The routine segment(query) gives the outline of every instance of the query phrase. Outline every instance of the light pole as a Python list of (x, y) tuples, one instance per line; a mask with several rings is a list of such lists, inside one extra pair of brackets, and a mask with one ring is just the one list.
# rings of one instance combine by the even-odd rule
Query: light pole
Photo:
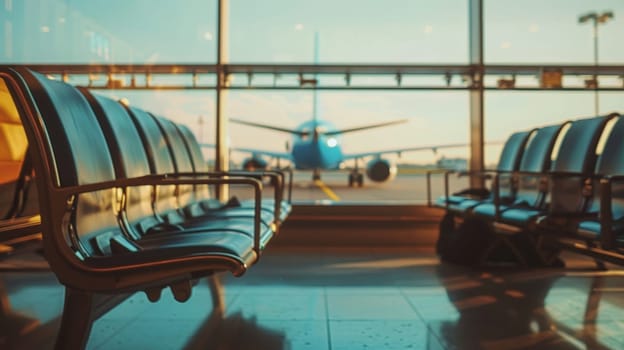
[(595, 115), (599, 115), (599, 104), (597, 72), (598, 62), (598, 25), (606, 23), (609, 20), (614, 18), (614, 15), (612, 11), (605, 11), (601, 13), (592, 12), (579, 16), (578, 21), (580, 24), (585, 23), (588, 21), (592, 21), (593, 26), (594, 56), (594, 64), (596, 68), (594, 72), (593, 79), (593, 83), (595, 91)]

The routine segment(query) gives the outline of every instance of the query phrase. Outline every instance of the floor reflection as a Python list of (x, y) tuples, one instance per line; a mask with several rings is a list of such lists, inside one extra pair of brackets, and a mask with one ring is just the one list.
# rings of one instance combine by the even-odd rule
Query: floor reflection
[[(133, 295), (95, 322), (87, 349), (276, 349), (349, 350), (358, 349), (624, 349), (624, 314), (624, 275), (621, 270), (596, 271), (593, 262), (572, 257), (567, 258), (569, 269), (516, 270), (510, 269), (475, 270), (438, 262), (431, 249), (395, 248), (316, 248), (275, 248), (266, 252), (262, 261), (241, 278), (224, 276), (225, 310), (219, 313), (211, 305), (211, 294), (207, 283), (201, 280), (187, 303), (177, 303), (167, 290), (158, 303), (151, 304), (141, 292)], [(0, 261), (0, 349), (51, 349), (57, 332), (63, 299), (63, 290), (52, 273), (44, 269), (44, 262), (24, 257)], [(29, 262), (30, 269), (14, 269), (20, 260)]]
[(38, 319), (32, 317), (13, 310), (8, 297), (8, 293), (4, 285), (3, 281), (0, 280), (0, 348), (11, 348), (15, 347), (20, 338), (28, 336), (35, 329), (41, 325)]
[[(619, 322), (600, 322), (598, 316), (602, 298), (602, 290), (607, 282), (600, 272), (584, 272), (582, 277), (575, 277), (574, 274), (561, 269), (524, 271), (498, 270), (487, 272), (469, 270), (450, 265), (439, 265), (436, 271), (441, 283), (445, 287), (449, 301), (453, 304), (459, 314), (458, 319), (451, 321), (443, 321), (429, 326), (437, 332), (447, 348), (500, 350), (505, 349), (620, 349), (624, 344), (620, 342), (615, 343), (602, 335), (610, 333), (616, 325), (616, 331), (620, 334)], [(619, 278), (614, 278), (609, 283), (620, 283)]]
[(502, 276), (497, 273), (466, 271), (459, 275), (457, 267), (441, 265), (438, 268), (438, 275), (450, 301), (459, 312), (459, 318), (452, 322), (443, 322), (439, 325), (441, 338), (447, 343), (469, 349), (513, 349), (537, 347), (554, 348), (559, 341), (553, 331), (553, 325), (550, 317), (544, 306), (546, 296), (553, 285), (560, 276), (558, 273), (534, 273), (530, 279), (517, 276)]
[(261, 326), (254, 318), (245, 318), (239, 313), (224, 318), (220, 313), (213, 313), (197, 330), (194, 335), (184, 347), (185, 350), (202, 349), (218, 350), (222, 349), (239, 350), (282, 350), (289, 349), (285, 333)]

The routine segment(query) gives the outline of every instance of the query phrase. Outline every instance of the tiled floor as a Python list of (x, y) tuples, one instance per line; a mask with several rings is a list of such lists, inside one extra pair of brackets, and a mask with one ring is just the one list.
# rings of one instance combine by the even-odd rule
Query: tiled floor
[[(624, 349), (624, 273), (614, 269), (606, 273), (595, 271), (591, 262), (573, 257), (567, 258), (568, 269), (519, 270), (515, 269), (476, 270), (440, 263), (429, 249), (367, 248), (292, 248), (274, 247), (266, 251), (260, 262), (241, 278), (223, 276), (226, 307), (225, 314), (212, 313), (211, 297), (206, 281), (201, 281), (188, 302), (179, 304), (166, 292), (158, 303), (151, 304), (143, 294), (134, 295), (95, 322), (88, 345), (90, 349), (417, 349)], [(25, 259), (31, 271), (18, 272), (0, 271), (0, 292), (4, 294), (0, 324), (0, 349), (48, 349), (53, 347), (63, 300), (63, 290), (41, 262)], [(0, 264), (0, 269), (21, 260), (18, 256)]]

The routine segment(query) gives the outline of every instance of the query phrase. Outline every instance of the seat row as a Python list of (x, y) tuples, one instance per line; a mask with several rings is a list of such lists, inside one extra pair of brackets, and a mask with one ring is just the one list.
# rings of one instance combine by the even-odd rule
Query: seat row
[[(496, 169), (473, 175), (486, 175), (492, 178), (491, 190), (479, 196), (474, 195), (475, 191), (464, 191), (454, 194), (448, 192), (436, 201), (436, 206), (444, 208), (445, 214), (440, 224), (440, 234), (437, 247), (442, 259), (464, 264), (474, 264), (482, 262), (513, 262), (525, 265), (558, 265), (562, 263), (558, 255), (562, 249), (570, 249), (591, 256), (600, 262), (607, 261), (624, 265), (624, 251), (622, 246), (624, 214), (624, 196), (621, 177), (624, 172), (624, 120), (617, 112), (602, 116), (578, 119), (513, 133), (505, 143)], [(445, 174), (447, 183), (449, 174)]]
[[(101, 313), (94, 308), (96, 297), (103, 295), (118, 295), (144, 291), (151, 301), (157, 301), (163, 288), (169, 287), (177, 301), (187, 301), (196, 279), (227, 271), (238, 277), (255, 264), (290, 212), (290, 203), (284, 200), (284, 173), (280, 171), (250, 172), (209, 172), (194, 134), (186, 127), (142, 110), (47, 77), (21, 67), (1, 67), (0, 76), (25, 129), (38, 189), (44, 252), (52, 270), (67, 290), (61, 326), (56, 348), (83, 348), (86, 344), (92, 323)], [(234, 198), (226, 203), (219, 202), (212, 194), (212, 186), (246, 186), (250, 199)], [(274, 187), (272, 198), (263, 199), (263, 184), (258, 177), (269, 177)]]

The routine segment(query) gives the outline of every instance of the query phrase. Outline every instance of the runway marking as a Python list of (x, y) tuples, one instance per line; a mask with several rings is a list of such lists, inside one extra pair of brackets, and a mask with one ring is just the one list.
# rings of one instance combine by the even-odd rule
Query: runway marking
[(316, 186), (317, 186), (331, 199), (335, 201), (340, 201), (340, 198), (326, 185), (320, 180), (315, 180), (314, 182)]

